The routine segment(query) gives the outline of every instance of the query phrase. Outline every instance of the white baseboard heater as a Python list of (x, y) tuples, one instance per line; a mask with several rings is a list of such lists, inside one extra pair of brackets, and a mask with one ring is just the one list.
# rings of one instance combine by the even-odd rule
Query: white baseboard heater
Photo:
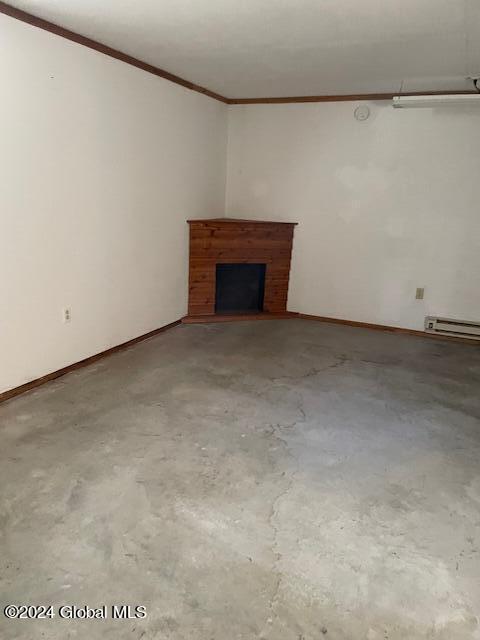
[(427, 316), (425, 319), (425, 331), (429, 333), (439, 334), (458, 337), (468, 338), (474, 340), (480, 340), (480, 322), (451, 319), (439, 317)]

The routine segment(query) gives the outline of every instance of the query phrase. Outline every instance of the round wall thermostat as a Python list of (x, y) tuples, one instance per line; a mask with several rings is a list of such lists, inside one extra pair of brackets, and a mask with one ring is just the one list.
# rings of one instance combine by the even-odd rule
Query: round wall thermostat
[(368, 106), (365, 105), (361, 105), (356, 108), (354, 112), (354, 115), (357, 121), (364, 121), (368, 119), (370, 114), (370, 110)]

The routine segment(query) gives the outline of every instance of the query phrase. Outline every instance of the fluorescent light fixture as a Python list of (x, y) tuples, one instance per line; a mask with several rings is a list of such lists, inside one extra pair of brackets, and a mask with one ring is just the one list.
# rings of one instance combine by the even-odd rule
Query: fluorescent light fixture
[(393, 97), (393, 108), (431, 108), (441, 106), (462, 106), (475, 105), (480, 106), (480, 94), (456, 94), (434, 95), (397, 96)]

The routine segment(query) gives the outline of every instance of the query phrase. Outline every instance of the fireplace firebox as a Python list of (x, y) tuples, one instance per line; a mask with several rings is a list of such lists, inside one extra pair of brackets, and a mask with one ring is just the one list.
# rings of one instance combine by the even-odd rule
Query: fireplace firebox
[(257, 313), (263, 311), (266, 263), (253, 263), (249, 264), (237, 263), (231, 264), (216, 264), (215, 313)]

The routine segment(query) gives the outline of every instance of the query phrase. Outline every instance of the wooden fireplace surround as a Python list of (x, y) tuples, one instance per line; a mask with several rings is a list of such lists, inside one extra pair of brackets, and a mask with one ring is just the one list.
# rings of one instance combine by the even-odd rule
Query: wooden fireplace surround
[[(286, 311), (294, 227), (298, 223), (247, 220), (227, 218), (188, 220), (190, 235), (188, 316), (184, 318), (184, 322), (221, 321), (246, 317), (251, 318), (288, 317), (295, 314)], [(216, 265), (224, 263), (266, 263), (264, 310), (262, 314), (231, 315), (215, 314)]]

